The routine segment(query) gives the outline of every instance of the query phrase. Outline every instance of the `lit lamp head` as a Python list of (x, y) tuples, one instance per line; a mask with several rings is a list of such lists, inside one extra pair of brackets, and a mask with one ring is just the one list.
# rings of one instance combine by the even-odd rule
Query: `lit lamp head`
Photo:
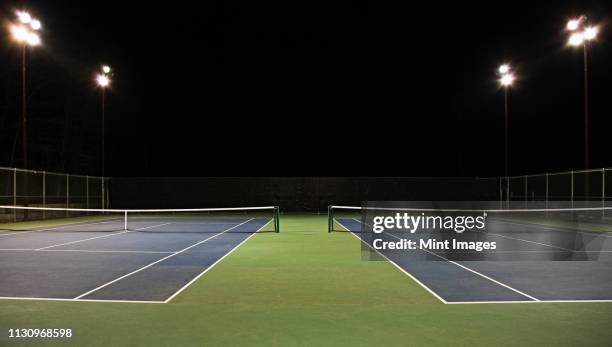
[(22, 11), (17, 11), (16, 16), (17, 14), (17, 17), (22, 24), (28, 24), (32, 21), (32, 17), (31, 16), (28, 12)]
[(568, 45), (573, 46), (579, 46), (589, 41), (594, 40), (597, 36), (598, 32), (598, 28), (594, 26), (586, 26), (586, 16), (582, 16), (578, 18), (568, 21), (565, 29), (571, 33), (568, 41)]
[(568, 41), (568, 45), (573, 46), (578, 46), (582, 45), (585, 40), (583, 33), (577, 32), (571, 34)]
[(105, 74), (109, 74), (111, 72), (111, 68), (107, 65), (103, 65), (102, 68), (103, 73)]
[(100, 87), (105, 88), (110, 84), (110, 80), (107, 76), (103, 74), (99, 74), (98, 76), (97, 74), (96, 81), (97, 83)]
[(40, 21), (31, 17), (29, 13), (22, 11), (17, 11), (17, 19), (22, 24), (15, 24), (10, 27), (10, 30), (13, 37), (17, 42), (25, 44), (32, 46), (38, 46), (41, 42), (39, 35), (35, 32), (42, 28), (42, 25)]
[(30, 23), (31, 28), (36, 31), (40, 30), (42, 27), (41, 22), (37, 20), (32, 20)]
[(566, 26), (566, 29), (569, 31), (574, 31), (576, 30), (580, 27), (582, 19), (581, 20), (582, 16), (581, 18), (569, 20)]
[(502, 76), (499, 81), (500, 81), (500, 84), (504, 87), (508, 87), (512, 85), (515, 79), (514, 75), (509, 73), (503, 75)]
[(596, 27), (588, 27), (584, 29), (583, 35), (584, 39), (588, 41), (591, 40), (595, 39), (598, 33), (598, 28)]
[(499, 82), (503, 87), (507, 87), (511, 86), (515, 79), (514, 75), (511, 72), (511, 68), (509, 64), (501, 64), (498, 69), (498, 73), (500, 76)]

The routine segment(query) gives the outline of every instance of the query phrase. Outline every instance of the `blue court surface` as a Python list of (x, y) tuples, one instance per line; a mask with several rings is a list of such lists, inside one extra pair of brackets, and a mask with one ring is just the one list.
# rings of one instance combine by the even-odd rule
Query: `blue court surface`
[(176, 221), (155, 220), (133, 223), (128, 230), (124, 230), (121, 218), (112, 221), (84, 223), (24, 231), (8, 231), (0, 233), (0, 276), (3, 284), (0, 288), (0, 298), (18, 298), (76, 300), (97, 300), (151, 302), (168, 302), (210, 268), (244, 242), (271, 222), (271, 218), (219, 218), (207, 221), (183, 219)]
[[(612, 233), (600, 232), (587, 232), (527, 223), (496, 221), (490, 227), (495, 231), (482, 233), (481, 239), (498, 242), (497, 251), (485, 251), (475, 259), (458, 258), (445, 252), (419, 249), (408, 251), (377, 251), (379, 259), (387, 260), (416, 281), (441, 301), (445, 303), (478, 303), (576, 301), (612, 301)], [(361, 219), (339, 218), (335, 221), (361, 240), (366, 241), (373, 233), (365, 231)], [(385, 232), (375, 236), (386, 241), (395, 241), (416, 236), (407, 233)], [(365, 249), (371, 248), (364, 242)]]

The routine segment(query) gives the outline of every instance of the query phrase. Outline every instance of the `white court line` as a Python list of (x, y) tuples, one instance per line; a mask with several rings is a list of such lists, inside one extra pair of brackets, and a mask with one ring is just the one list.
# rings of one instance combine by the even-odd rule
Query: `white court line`
[[(456, 262), (448, 259), (435, 253), (425, 249), (419, 248), (419, 249), (442, 259), (465, 270), (475, 274), (492, 282), (521, 295), (535, 301), (539, 301), (540, 300), (532, 296), (501, 282), (481, 273), (463, 265)], [(397, 239), (401, 240), (401, 238), (395, 235), (389, 233), (387, 234)], [(367, 226), (367, 224), (353, 218), (354, 220)]]
[(588, 299), (582, 300), (550, 300), (528, 301), (473, 301), (463, 302), (459, 301), (451, 302), (447, 302), (447, 304), (465, 305), (468, 304), (541, 304), (545, 303), (549, 304), (554, 303), (607, 303), (612, 302), (612, 299), (603, 299), (599, 300), (599, 299), (592, 300)]
[(63, 252), (86, 253), (123, 253), (146, 254), (171, 254), (175, 252), (170, 251), (144, 251), (122, 250), (90, 250), (68, 249), (49, 249), (47, 250), (43, 250), (40, 252)]
[(182, 287), (163, 302), (168, 303), (189, 286), (197, 280), (221, 261), (235, 250), (243, 244), (266, 226), (272, 222), (272, 219), (266, 223), (251, 235), (237, 245), (207, 268)]
[[(199, 222), (185, 222), (175, 221), (171, 219), (170, 218), (172, 224), (187, 225), (234, 225), (239, 224), (234, 222), (232, 223), (229, 222), (225, 223), (219, 223)], [(139, 221), (135, 221), (131, 223), (149, 223), (151, 222)], [(163, 219), (166, 220), (166, 218)]]
[[(21, 297), (0, 297), (0, 300), (13, 300), (36, 301), (47, 301), (70, 302), (75, 302), (80, 303), (84, 302), (103, 303), (125, 303), (148, 304), (165, 304), (169, 302), (165, 301), (154, 301), (132, 300), (118, 300), (96, 299), (82, 299), (58, 298)], [(554, 304), (561, 303), (559, 304), (570, 303), (607, 303), (612, 302), (612, 300), (542, 300), (538, 301), (487, 301), (453, 302), (445, 302), (445, 304), (455, 305), (478, 304)]]
[[(534, 226), (546, 230), (553, 232), (556, 232), (581, 233), (598, 236), (610, 237), (612, 235), (598, 235), (597, 233), (589, 232), (585, 232), (573, 230), (568, 230), (563, 228), (557, 229), (553, 227), (536, 224), (525, 224), (516, 222), (506, 221), (502, 220), (497, 223), (505, 223), (523, 226), (527, 227), (530, 226)], [(508, 239), (530, 243), (552, 248), (573, 252), (580, 252), (578, 251), (562, 247), (544, 243), (509, 236), (497, 233), (491, 232), (483, 232), (483, 233)], [(605, 251), (599, 251), (602, 252), (607, 252)], [(523, 233), (528, 233), (527, 231)]]
[(41, 250), (35, 249), (13, 248), (4, 248), (0, 250), (1, 251), (20, 251), (43, 252), (63, 252), (86, 253), (132, 253), (155, 254), (168, 254), (175, 253), (172, 251), (143, 251), (121, 250), (91, 250), (69, 249), (49, 249)]
[(517, 225), (522, 226), (531, 227), (535, 227), (553, 232), (557, 232), (576, 233), (591, 235), (596, 236), (608, 237), (612, 237), (612, 233), (608, 231), (589, 231), (575, 230), (567, 227), (546, 225), (529, 223), (524, 223), (506, 220), (499, 220), (495, 223), (504, 223)]
[[(43, 252), (63, 252), (86, 253), (132, 253), (139, 254), (137, 253), (148, 254), (171, 254), (175, 251), (154, 251), (132, 250), (99, 250), (77, 249), (50, 249), (42, 250), (23, 248), (0, 248), (0, 252), (5, 251), (20, 251)], [(544, 254), (567, 253), (563, 251), (558, 251), (550, 250), (552, 251), (535, 250), (513, 251), (490, 251), (483, 251), (483, 253), (498, 254), (510, 254), (527, 253)], [(574, 253), (612, 253), (612, 250), (606, 251), (588, 251), (571, 251)], [(463, 252), (468, 254), (471, 252)]]
[(22, 231), (5, 234), (4, 233), (0, 233), (0, 237), (3, 236), (17, 235), (35, 232), (41, 231), (56, 230), (64, 228), (68, 228), (80, 226), (96, 225), (99, 224), (114, 222), (121, 220), (122, 219), (114, 218), (116, 219), (99, 222), (81, 222), (77, 223), (67, 224), (61, 226), (49, 228), (31, 230), (27, 231)]
[[(559, 253), (563, 254), (569, 251), (557, 250), (512, 250), (508, 251), (496, 250), (484, 250), (479, 253), (486, 254), (509, 254), (532, 253), (551, 254)], [(603, 251), (595, 250), (569, 250), (570, 252), (575, 253), (612, 253), (612, 250), (601, 250)], [(453, 254), (473, 254), (473, 251), (464, 251), (462, 252), (453, 252)]]
[(554, 248), (566, 251), (574, 252), (574, 250), (558, 246), (556, 246), (544, 243), (517, 238), (512, 237), (496, 233), (484, 232), (482, 233), (485, 234), (489, 234), (491, 235), (513, 240), (527, 242), (525, 243), (530, 243), (539, 245), (547, 247)]
[(0, 300), (25, 300), (46, 301), (50, 301), (73, 302), (96, 302), (119, 303), (142, 303), (161, 304), (166, 303), (162, 301), (147, 301), (125, 300), (108, 300), (86, 299), (82, 299), (76, 300), (78, 299), (62, 298), (49, 298), (27, 297), (0, 297)]
[(144, 230), (162, 226), (170, 224), (171, 223), (162, 223), (164, 224), (159, 224), (151, 226), (140, 228), (133, 230), (128, 230), (116, 233), (100, 236), (93, 237), (79, 240), (67, 242), (59, 244), (52, 245), (35, 249), (38, 251), (61, 246), (74, 244), (91, 240), (99, 239), (114, 236), (132, 232)]
[(138, 269), (104, 284), (74, 298), (76, 300), (78, 300), (109, 285), (128, 277), (132, 275), (148, 268), (156, 264), (186, 251), (201, 244), (222, 234), (238, 227), (249, 222), (255, 218), (252, 218), (248, 220), (223, 231), (210, 237), (200, 241), (179, 251), (173, 253), (165, 257), (158, 260)]
[(436, 298), (443, 303), (447, 304), (447, 301), (440, 296), (434, 291), (428, 287), (423, 283), (411, 274), (397, 264), (393, 261), (388, 258), (377, 250), (365, 242), (359, 237), (352, 232), (352, 231), (337, 220), (336, 221), (339, 225), (348, 231), (362, 243), (364, 243), (370, 247), (373, 250), (392, 264), (398, 269), (422, 287)]

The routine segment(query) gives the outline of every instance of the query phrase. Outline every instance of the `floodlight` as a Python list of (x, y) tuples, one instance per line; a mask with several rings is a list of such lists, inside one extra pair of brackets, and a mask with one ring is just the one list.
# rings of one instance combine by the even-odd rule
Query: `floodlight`
[(580, 19), (573, 19), (567, 22), (566, 29), (570, 31), (574, 31), (577, 30), (580, 24)]
[(504, 64), (499, 67), (498, 72), (503, 75), (503, 74), (507, 74), (510, 70), (510, 68), (508, 64)]
[(511, 86), (515, 79), (515, 77), (511, 74), (504, 74), (500, 79), (500, 82), (503, 87)]
[(598, 28), (596, 27), (586, 27), (583, 33), (583, 38), (586, 40), (591, 40), (595, 38), (597, 36), (598, 32)]
[(30, 14), (26, 12), (22, 11), (18, 11), (17, 14), (17, 16), (20, 22), (24, 24), (26, 24), (30, 23), (32, 19)]
[(31, 28), (36, 31), (41, 29), (42, 26), (40, 21), (38, 20), (32, 20), (30, 23)]
[(570, 37), (568, 43), (571, 46), (577, 46), (581, 45), (584, 41), (584, 34), (582, 33), (573, 33)]
[(35, 33), (31, 32), (27, 34), (26, 42), (31, 46), (35, 46), (40, 44), (40, 37)]
[(108, 86), (110, 84), (110, 80), (106, 75), (100, 74), (98, 76), (97, 74), (96, 80), (99, 86), (103, 87), (103, 88)]
[(26, 41), (28, 36), (28, 30), (22, 26), (17, 25), (13, 25), (10, 29), (11, 32), (13, 37), (16, 41), (21, 42)]

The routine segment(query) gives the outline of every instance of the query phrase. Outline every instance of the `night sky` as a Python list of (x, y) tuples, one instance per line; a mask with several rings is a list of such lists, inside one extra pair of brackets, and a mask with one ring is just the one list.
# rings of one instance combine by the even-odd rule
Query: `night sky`
[(113, 84), (107, 95), (107, 175), (112, 176), (495, 176), (503, 175), (503, 92), (497, 84), (496, 67), (504, 61), (513, 65), (519, 80), (510, 92), (510, 173), (515, 175), (583, 168), (582, 50), (566, 47), (565, 21), (585, 12), (602, 30), (590, 49), (591, 167), (612, 167), (610, 132), (612, 124), (612, 46), (612, 5), (609, 1), (541, 2), (439, 3), (394, 7), (377, 2), (286, 2), (279, 4), (212, 2), (143, 2), (126, 6), (126, 1), (37, 1), (19, 2), (3, 1), (0, 10), (4, 35), (0, 36), (0, 125), (1, 129), (0, 166), (20, 166), (19, 146), (14, 147), (19, 112), (20, 62), (19, 48), (10, 40), (4, 27), (16, 8), (26, 7), (43, 22), (43, 46), (36, 49), (29, 58), (31, 95), (30, 167), (98, 175), (100, 98), (92, 77), (103, 62), (114, 67)]

